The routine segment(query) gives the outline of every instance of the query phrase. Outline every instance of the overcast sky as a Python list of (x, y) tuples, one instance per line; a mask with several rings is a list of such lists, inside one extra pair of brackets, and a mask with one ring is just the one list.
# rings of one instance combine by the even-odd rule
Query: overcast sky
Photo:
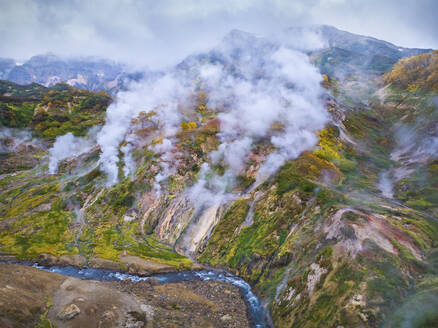
[(0, 57), (10, 57), (23, 60), (33, 55), (50, 52), (61, 55), (100, 56), (141, 65), (158, 66), (168, 65), (182, 59), (191, 52), (207, 49), (216, 44), (229, 30), (236, 28), (260, 34), (271, 34), (293, 25), (312, 24), (328, 24), (355, 33), (373, 36), (402, 46), (413, 47), (438, 48), (438, 0), (274, 0), (269, 1), (261, 0), (102, 0), (0, 0)]

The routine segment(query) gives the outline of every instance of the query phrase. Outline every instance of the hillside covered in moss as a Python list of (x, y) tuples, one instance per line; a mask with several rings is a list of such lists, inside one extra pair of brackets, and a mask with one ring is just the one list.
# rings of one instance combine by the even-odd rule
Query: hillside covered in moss
[[(136, 85), (112, 99), (107, 93), (76, 89), (62, 83), (49, 88), (36, 84), (22, 86), (6, 81), (0, 81), (0, 174), (0, 250), (3, 255), (50, 265), (69, 265), (116, 269), (144, 275), (209, 267), (225, 269), (247, 280), (263, 299), (274, 327), (432, 327), (438, 325), (438, 158), (438, 97), (435, 82), (435, 52), (401, 60), (393, 66), (359, 67), (343, 72), (341, 78), (333, 72), (324, 51), (311, 55), (284, 50), (274, 43), (235, 32), (224, 43), (234, 49), (230, 53), (220, 48), (197, 58), (189, 58), (176, 68), (176, 73), (160, 76), (154, 84)], [(301, 82), (286, 74), (292, 59), (302, 64), (309, 81)], [(266, 97), (284, 110), (260, 115)], [(247, 56), (262, 52), (268, 55), (247, 63)], [(254, 93), (254, 98), (241, 100), (243, 93)], [(174, 77), (183, 75), (183, 82)], [(292, 117), (287, 114), (298, 108)]]

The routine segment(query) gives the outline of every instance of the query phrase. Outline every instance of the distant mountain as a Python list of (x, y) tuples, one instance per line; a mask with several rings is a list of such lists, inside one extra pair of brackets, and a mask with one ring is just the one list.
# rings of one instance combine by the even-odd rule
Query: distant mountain
[(379, 74), (391, 70), (392, 66), (401, 58), (414, 56), (431, 51), (431, 49), (406, 48), (397, 46), (391, 43), (367, 36), (363, 36), (340, 30), (334, 27), (325, 25), (319, 25), (308, 27), (292, 27), (286, 31), (290, 33), (295, 33), (299, 30), (306, 29), (314, 32), (319, 35), (326, 43), (322, 49), (312, 52), (311, 55), (315, 63), (320, 69), (322, 73), (332, 75), (343, 76), (347, 74), (355, 74), (361, 71), (365, 70), (369, 73), (375, 73)]
[[(317, 25), (309, 28), (320, 34), (327, 42), (327, 46), (330, 48), (339, 48), (364, 55), (378, 55), (387, 57), (400, 59), (400, 58), (418, 55), (433, 50), (431, 49), (407, 48), (397, 46), (391, 43), (368, 36), (364, 36), (340, 30), (332, 26), (324, 25)], [(288, 31), (292, 31), (297, 28), (288, 28)]]
[[(282, 46), (298, 48), (307, 52), (314, 63), (320, 69), (321, 73), (340, 78), (354, 74), (364, 74), (379, 75), (392, 69), (393, 65), (400, 59), (429, 52), (433, 49), (423, 49), (399, 47), (388, 42), (367, 36), (363, 36), (340, 30), (334, 27), (325, 25), (313, 25), (309, 26), (290, 27), (275, 37), (264, 37), (238, 30), (233, 30), (224, 37), (218, 47), (205, 54), (200, 54), (187, 57), (178, 67), (183, 70), (191, 63), (201, 60), (219, 61), (220, 62), (241, 60), (244, 56), (251, 57), (258, 57), (250, 55), (255, 51), (259, 52)], [(223, 57), (222, 52), (231, 53), (227, 49), (232, 49), (231, 56)]]
[(23, 85), (35, 82), (43, 85), (49, 87), (61, 82), (65, 82), (72, 86), (79, 88), (83, 88), (95, 91), (104, 90), (111, 92), (120, 89), (125, 78), (135, 78), (135, 75), (130, 76), (125, 66), (119, 63), (101, 59), (88, 58), (82, 59), (64, 59), (51, 54), (34, 56), (23, 64), (19, 64), (10, 59), (0, 59), (0, 79), (7, 80)]
[(14, 60), (10, 59), (2, 58), (0, 58), (0, 79), (6, 79), (8, 75), (9, 72), (14, 68), (16, 64)]
[[(292, 45), (306, 51), (322, 73), (341, 78), (354, 74), (381, 74), (389, 70), (399, 59), (428, 52), (432, 49), (414, 49), (399, 47), (388, 42), (343, 31), (331, 26), (323, 25), (289, 27), (277, 37), (261, 37), (254, 34), (238, 30), (233, 30), (225, 36), (219, 46), (206, 53), (189, 56), (176, 67), (180, 70), (185, 70), (200, 60), (218, 61), (222, 63), (227, 62), (231, 63), (247, 56), (254, 58), (259, 56), (253, 56), (254, 52), (259, 55), (259, 51), (269, 51), (281, 45)], [(64, 59), (51, 54), (34, 56), (21, 65), (10, 59), (0, 58), (0, 79), (7, 80), (23, 85), (35, 82), (49, 87), (61, 82), (65, 82), (72, 86), (96, 91), (105, 90), (113, 94), (122, 88), (130, 80), (137, 80), (144, 77), (144, 73), (137, 72), (129, 73), (125, 65), (108, 60), (92, 58)], [(315, 36), (320, 39), (322, 47), (314, 48), (312, 42)], [(222, 55), (227, 52), (227, 56)]]
[[(125, 279), (117, 284), (88, 281), (101, 290), (100, 295), (72, 277), (61, 284), (61, 275), (46, 276), (36, 268), (0, 265), (0, 315), (0, 327), (25, 326), (42, 321), (37, 327), (81, 327), (100, 320), (99, 326), (127, 326), (190, 327), (249, 327), (233, 287), (215, 283), (211, 292), (202, 277), (211, 282), (216, 274), (226, 281), (234, 278), (223, 272), (214, 273), (212, 268), (224, 269), (244, 279), (262, 299), (273, 325), (251, 325), (278, 328), (351, 327), (438, 327), (438, 105), (438, 51), (406, 58), (428, 50), (399, 48), (389, 43), (323, 26), (289, 29), (283, 34), (268, 38), (233, 30), (212, 51), (190, 56), (149, 86), (145, 82), (123, 95), (108, 109), (112, 100), (107, 92), (78, 89), (61, 82), (49, 88), (35, 83), (23, 86), (9, 81), (0, 81), (0, 260), (26, 260), (49, 266), (77, 266), (66, 270), (105, 268), (135, 275), (194, 270), (195, 281), (184, 276), (184, 291), (153, 278), (135, 285), (111, 270), (108, 275)], [(124, 81), (123, 67), (79, 61), (66, 61), (50, 56), (39, 56), (22, 65), (2, 60), (3, 73), (28, 83), (34, 78), (54, 84), (54, 76), (90, 87), (105, 86), (105, 81)], [(248, 313), (260, 303), (254, 295), (244, 292), (249, 301)], [(282, 46), (301, 49), (305, 54), (276, 50)], [(306, 55), (328, 75), (323, 78), (308, 61)], [(114, 308), (94, 296), (119, 301)], [(132, 314), (141, 321), (125, 324), (121, 321)], [(124, 313), (137, 300), (146, 304)], [(87, 83), (78, 82), (77, 74), (87, 74)], [(72, 312), (77, 313), (61, 323), (59, 317)], [(111, 172), (119, 179), (108, 185)], [(247, 291), (248, 286), (239, 280), (240, 290)], [(216, 309), (211, 316), (206, 308)], [(126, 75), (128, 79), (142, 76)]]

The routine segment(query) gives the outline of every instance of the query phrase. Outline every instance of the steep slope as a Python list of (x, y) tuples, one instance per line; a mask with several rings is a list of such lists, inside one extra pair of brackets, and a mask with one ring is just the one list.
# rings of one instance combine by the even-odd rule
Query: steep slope
[(38, 83), (43, 85), (49, 87), (61, 82), (65, 82), (72, 86), (79, 88), (84, 88), (95, 91), (105, 90), (109, 92), (114, 92), (120, 89), (124, 84), (124, 79), (129, 78), (135, 78), (135, 74), (131, 76), (124, 65), (106, 60), (90, 58), (78, 59), (66, 59), (60, 58), (52, 54), (34, 56), (22, 64), (17, 64), (13, 60), (5, 59), (0, 59), (0, 79), (8, 80), (23, 85), (34, 83)]
[[(402, 322), (413, 327), (433, 326), (438, 322), (432, 308), (436, 307), (436, 254), (438, 221), (436, 217), (436, 196), (438, 191), (433, 170), (436, 160), (435, 151), (424, 152), (421, 160), (414, 150), (422, 151), (414, 145), (401, 159), (393, 155), (398, 149), (398, 124), (417, 126), (417, 142), (422, 143), (430, 137), (426, 132), (436, 125), (436, 104), (432, 101), (434, 94), (415, 95), (389, 87), (376, 91), (369, 104), (344, 102), (344, 96), (350, 92), (349, 85), (333, 81), (329, 87), (338, 95), (328, 103), (335, 115), (334, 125), (320, 132), (319, 148), (283, 166), (272, 180), (259, 188), (251, 195), (236, 202), (215, 228), (199, 260), (215, 265), (230, 267), (256, 285), (267, 299), (271, 301), (271, 313), (275, 327), (301, 327), (340, 326), (349, 327), (400, 326)], [(393, 199), (381, 193), (382, 172), (387, 172), (392, 179), (394, 171), (404, 174), (397, 179)], [(403, 302), (415, 308), (415, 312), (394, 312)], [(420, 128), (414, 121), (427, 119), (430, 125)], [(421, 301), (427, 299), (431, 307), (420, 308)], [(384, 91), (387, 96), (378, 99)], [(397, 100), (404, 100), (402, 107)], [(364, 94), (371, 93), (365, 87)]]
[[(110, 101), (107, 94), (77, 90), (62, 84), (50, 88), (34, 85), (22, 87), (6, 82), (2, 84), (2, 112), (4, 153), (16, 163), (32, 161), (21, 168), (12, 163), (0, 178), (0, 243), (2, 252), (50, 264), (70, 264), (112, 268), (145, 274), (198, 267), (193, 260), (232, 271), (251, 283), (265, 300), (275, 327), (367, 327), (407, 325), (418, 327), (435, 325), (438, 226), (436, 156), (437, 91), (422, 81), (433, 81), (433, 60), (425, 60), (420, 74), (409, 75), (407, 85), (397, 83), (398, 69), (418, 59), (402, 60), (382, 79), (368, 66), (354, 66), (359, 73), (340, 80), (336, 74), (322, 77), (301, 49), (234, 31), (216, 48), (204, 55), (191, 56), (170, 73), (157, 76), (155, 80), (135, 84), (107, 108)], [(33, 146), (37, 152), (11, 147), (21, 140)], [(351, 62), (341, 58), (337, 65), (348, 66)], [(73, 120), (78, 120), (79, 125), (68, 125)]]
[[(174, 254), (169, 247), (161, 245), (152, 239), (145, 244), (129, 234), (136, 230), (135, 225), (125, 224), (122, 230), (116, 230), (116, 221), (125, 222), (119, 215), (128, 209), (133, 203), (135, 195), (131, 195), (133, 180), (106, 192), (101, 185), (104, 179), (97, 168), (98, 148), (91, 144), (96, 132), (87, 132), (88, 143), (80, 142), (77, 136), (84, 136), (86, 131), (95, 131), (104, 121), (105, 111), (111, 99), (105, 92), (94, 93), (86, 90), (75, 89), (65, 84), (58, 84), (51, 88), (46, 88), (36, 84), (22, 86), (9, 82), (1, 82), (1, 86), (6, 92), (1, 99), (1, 121), (3, 125), (1, 137), (2, 152), (0, 157), (2, 173), (1, 180), (2, 193), (0, 202), (2, 251), (14, 254), (21, 258), (35, 259), (44, 252), (52, 256), (41, 256), (49, 263), (57, 260), (53, 256), (71, 255), (64, 259), (69, 263), (83, 264), (85, 260), (77, 255), (90, 257), (94, 254), (101, 254), (104, 259), (118, 259), (118, 253), (111, 243), (111, 235), (119, 233), (128, 234), (122, 250), (135, 249), (134, 253), (148, 254), (164, 265), (129, 258), (126, 253), (126, 261), (139, 270), (159, 271), (173, 269), (166, 265), (175, 259), (177, 265), (189, 265), (190, 261), (181, 256)], [(48, 155), (60, 161), (67, 156), (74, 162), (64, 163), (60, 169), (63, 175), (49, 175), (51, 165), (59, 165), (48, 161)], [(82, 211), (97, 201), (100, 205), (94, 205), (96, 221), (89, 217), (84, 220)], [(56, 136), (65, 135), (74, 143), (61, 144), (57, 151), (53, 146)], [(86, 236), (86, 248), (80, 249), (80, 240), (81, 236)], [(120, 265), (112, 264), (117, 268), (126, 266), (119, 259)], [(94, 266), (103, 265), (96, 259)], [(108, 241), (102, 243), (101, 238)], [(52, 147), (51, 153), (47, 150)]]
[[(314, 52), (311, 55), (317, 65), (320, 69), (322, 73), (341, 78), (345, 78), (345, 76), (357, 74), (378, 75), (386, 71), (391, 70), (392, 66), (400, 59), (425, 53), (431, 51), (431, 49), (414, 49), (399, 47), (391, 43), (366, 36), (362, 36), (337, 29), (335, 27), (324, 25), (319, 25), (308, 28), (318, 34), (325, 43), (322, 49)], [(289, 28), (288, 32), (294, 34), (299, 32), (301, 28)]]
[(434, 51), (422, 55), (404, 59), (398, 62), (394, 67), (392, 71), (385, 75), (385, 83), (391, 83), (403, 89), (409, 89), (409, 91), (433, 91), (438, 92), (438, 51)]
[[(317, 25), (310, 28), (320, 34), (330, 48), (340, 48), (349, 51), (369, 56), (382, 56), (397, 59), (419, 55), (432, 50), (433, 49), (428, 49), (406, 48), (397, 46), (388, 42), (371, 37), (354, 34), (349, 32), (340, 30), (332, 26), (324, 25)], [(293, 32), (295, 28), (291, 28), (287, 31)]]
[[(261, 49), (261, 42), (271, 48), (273, 39), (286, 44), (291, 43), (310, 53), (313, 60), (324, 74), (335, 75), (339, 77), (366, 72), (373, 75), (388, 71), (399, 59), (425, 53), (432, 49), (411, 49), (397, 46), (385, 41), (340, 30), (332, 26), (322, 25), (291, 27), (274, 36), (260, 38), (250, 33), (237, 30), (231, 31), (222, 41), (220, 47), (226, 47), (234, 49), (234, 56), (238, 56), (239, 49)], [(51, 54), (34, 56), (25, 62), (20, 64), (11, 59), (0, 58), (0, 79), (7, 80), (23, 85), (33, 83), (37, 83), (49, 87), (61, 82), (65, 82), (72, 86), (96, 91), (105, 90), (112, 94), (126, 88), (130, 81), (138, 81), (157, 72), (131, 71), (123, 64), (96, 58), (61, 58)], [(211, 59), (219, 54), (214, 49), (209, 55)], [(192, 57), (190, 56), (179, 65), (184, 66)]]
[(94, 93), (87, 90), (75, 89), (66, 84), (59, 84), (49, 89), (35, 83), (27, 86), (23, 86), (7, 81), (0, 81), (0, 124), (2, 128), (1, 137), (1, 173), (17, 171), (34, 167), (39, 161), (57, 136), (71, 133), (77, 136), (83, 136), (88, 129), (98, 124), (102, 124), (104, 120), (105, 110), (111, 99), (106, 92)]

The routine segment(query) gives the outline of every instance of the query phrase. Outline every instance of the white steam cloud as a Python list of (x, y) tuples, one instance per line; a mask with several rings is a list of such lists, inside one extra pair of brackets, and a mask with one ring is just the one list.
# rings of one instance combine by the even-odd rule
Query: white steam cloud
[(42, 145), (39, 140), (33, 139), (32, 135), (29, 131), (12, 128), (2, 127), (0, 130), (0, 153), (7, 153), (19, 151), (25, 149), (29, 145), (34, 145), (41, 148)]
[[(108, 177), (108, 186), (117, 183), (119, 172), (118, 163), (122, 153), (125, 163), (124, 172), (125, 176), (135, 172), (135, 164), (131, 156), (135, 141), (130, 131), (131, 121), (143, 111), (157, 113), (151, 117), (160, 128), (156, 136), (163, 138), (162, 143), (151, 146), (151, 150), (159, 154), (161, 170), (155, 177), (155, 190), (160, 192), (160, 183), (175, 172), (178, 163), (175, 159), (175, 135), (187, 110), (193, 110), (192, 100), (197, 80), (208, 95), (207, 107), (211, 110), (216, 110), (220, 125), (220, 144), (217, 150), (210, 153), (211, 164), (222, 164), (226, 169), (222, 176), (213, 171), (208, 163), (204, 163), (199, 174), (198, 182), (188, 190), (189, 197), (198, 209), (217, 204), (229, 198), (237, 176), (243, 173), (248, 163), (248, 156), (260, 140), (269, 140), (274, 148), (260, 168), (257, 178), (257, 184), (263, 181), (277, 170), (286, 161), (297, 157), (301, 152), (313, 148), (317, 142), (316, 132), (324, 127), (329, 118), (323, 103), (324, 91), (321, 85), (321, 76), (303, 51), (324, 45), (318, 35), (311, 36), (295, 33), (293, 37), (280, 43), (278, 39), (272, 40), (237, 31), (233, 31), (225, 37), (222, 43), (206, 55), (192, 56), (175, 69), (154, 79), (133, 84), (129, 91), (119, 93), (117, 100), (108, 108), (106, 122), (97, 139), (102, 151), (101, 164)], [(124, 140), (128, 143), (121, 147)]]
[[(221, 143), (218, 149), (210, 154), (212, 163), (223, 162), (228, 169), (222, 177), (212, 172), (208, 173), (208, 167), (204, 166), (198, 182), (190, 191), (191, 200), (198, 205), (210, 205), (216, 202), (219, 195), (233, 186), (235, 176), (240, 175), (246, 166), (249, 153), (260, 139), (269, 138), (275, 150), (269, 154), (259, 170), (256, 185), (262, 182), (288, 160), (298, 157), (300, 153), (313, 148), (318, 140), (315, 132), (322, 129), (329, 119), (322, 100), (324, 93), (321, 83), (321, 76), (304, 53), (292, 47), (295, 42), (288, 42), (287, 48), (260, 38), (253, 39), (250, 35), (239, 34), (230, 47), (229, 43), (215, 51), (216, 57), (225, 58), (225, 62), (203, 65), (200, 69), (200, 76), (209, 96), (208, 107), (216, 108), (223, 104), (225, 109), (218, 114), (221, 125), (220, 139)], [(231, 73), (228, 65), (231, 61), (237, 70)], [(310, 42), (320, 45), (315, 36)], [(273, 130), (274, 124), (279, 127), (278, 132)], [(210, 197), (212, 190), (216, 197)]]
[[(129, 132), (132, 119), (138, 116), (140, 112), (149, 112), (153, 111), (157, 114), (152, 118), (163, 125), (161, 133), (165, 137), (174, 135), (178, 127), (181, 120), (178, 110), (178, 104), (188, 96), (188, 88), (179, 80), (173, 74), (169, 73), (153, 81), (148, 81), (132, 84), (129, 91), (120, 92), (115, 103), (111, 104), (107, 111), (106, 124), (98, 135), (98, 142), (102, 150), (101, 159), (102, 167), (104, 171), (108, 176), (108, 185), (115, 184), (118, 180), (119, 147)], [(128, 156), (125, 162), (130, 163), (129, 150), (125, 148), (121, 151)], [(132, 167), (124, 169), (125, 174), (135, 169)]]
[(54, 174), (57, 172), (59, 162), (67, 158), (73, 157), (90, 151), (95, 143), (92, 136), (96, 134), (96, 127), (90, 131), (90, 132), (86, 138), (79, 137), (75, 137), (72, 133), (68, 133), (62, 136), (57, 137), (55, 142), (53, 146), (49, 151), (50, 158), (49, 161), (49, 173)]

